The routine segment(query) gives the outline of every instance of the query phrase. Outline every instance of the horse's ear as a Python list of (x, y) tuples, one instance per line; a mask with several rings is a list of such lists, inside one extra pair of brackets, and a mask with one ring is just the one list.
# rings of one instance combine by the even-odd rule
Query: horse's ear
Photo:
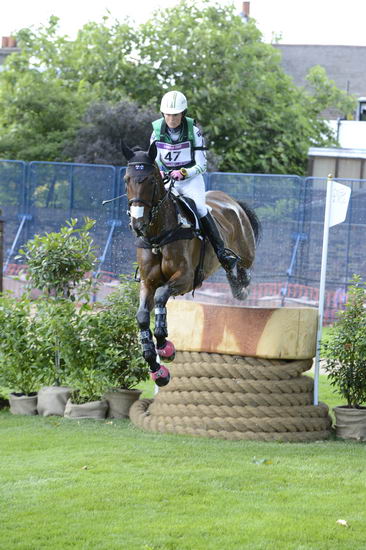
[(153, 162), (155, 161), (157, 154), (157, 150), (156, 143), (157, 142), (153, 141), (150, 146), (148, 152), (149, 157), (150, 157)]
[(122, 138), (120, 142), (121, 144), (121, 149), (127, 161), (128, 161), (136, 154), (123, 142)]

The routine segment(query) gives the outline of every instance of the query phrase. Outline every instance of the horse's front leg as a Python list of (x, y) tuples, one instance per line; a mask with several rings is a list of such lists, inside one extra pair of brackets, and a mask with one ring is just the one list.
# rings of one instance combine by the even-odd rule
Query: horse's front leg
[(153, 289), (148, 287), (141, 281), (140, 296), (140, 304), (136, 316), (137, 321), (140, 331), (140, 339), (143, 357), (148, 364), (151, 377), (159, 387), (168, 384), (170, 377), (169, 371), (165, 366), (160, 364), (160, 357), (156, 352), (150, 328), (150, 313), (154, 304), (154, 293)]
[(167, 315), (166, 304), (172, 292), (169, 284), (160, 287), (156, 290), (154, 299), (155, 303), (155, 327), (154, 334), (157, 344), (157, 349), (159, 356), (163, 358), (167, 361), (173, 361), (175, 357), (175, 348), (173, 343), (166, 339), (168, 335), (167, 326)]

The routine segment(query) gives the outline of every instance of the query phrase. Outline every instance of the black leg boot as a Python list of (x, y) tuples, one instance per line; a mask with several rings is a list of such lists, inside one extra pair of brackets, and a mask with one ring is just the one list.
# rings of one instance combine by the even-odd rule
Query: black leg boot
[(201, 220), (205, 233), (213, 247), (220, 262), (223, 268), (228, 272), (233, 270), (237, 263), (238, 258), (236, 257), (227, 250), (216, 225), (215, 221), (209, 211)]

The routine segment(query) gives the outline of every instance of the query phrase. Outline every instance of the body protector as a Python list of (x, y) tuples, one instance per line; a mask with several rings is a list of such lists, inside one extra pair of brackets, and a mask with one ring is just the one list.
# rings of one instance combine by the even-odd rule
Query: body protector
[(165, 171), (176, 169), (191, 167), (195, 164), (195, 149), (196, 151), (194, 132), (194, 122), (192, 118), (187, 117), (183, 117), (182, 122), (182, 128), (181, 133), (177, 142), (172, 141), (167, 131), (167, 126), (164, 117), (153, 122), (153, 126), (158, 154), (157, 156)]

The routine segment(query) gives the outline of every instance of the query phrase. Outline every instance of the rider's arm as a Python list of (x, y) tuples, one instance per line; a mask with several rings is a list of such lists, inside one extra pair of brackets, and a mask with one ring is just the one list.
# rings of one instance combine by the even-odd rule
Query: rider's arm
[[(160, 158), (160, 154), (158, 153), (156, 158), (155, 160), (158, 166), (160, 171), (162, 171), (166, 170), (166, 166), (165, 168), (162, 163)], [(157, 140), (156, 139), (155, 132), (153, 131), (150, 138), (150, 144)]]
[[(197, 149), (194, 153), (195, 164), (191, 167), (185, 169), (185, 177), (188, 178), (201, 174), (205, 173), (207, 169), (207, 163), (205, 151), (204, 149)], [(205, 146), (203, 137), (199, 129), (195, 125), (194, 128), (195, 147), (203, 148)]]

